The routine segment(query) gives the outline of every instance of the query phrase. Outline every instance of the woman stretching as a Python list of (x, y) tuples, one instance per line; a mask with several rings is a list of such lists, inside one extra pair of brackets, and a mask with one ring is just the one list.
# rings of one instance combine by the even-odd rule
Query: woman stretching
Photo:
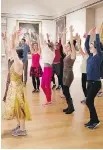
[(38, 41), (36, 44), (36, 42), (31, 44), (30, 42), (30, 49), (32, 56), (32, 64), (30, 70), (30, 75), (32, 78), (32, 82), (34, 89), (32, 92), (34, 93), (35, 92), (39, 92), (40, 82), (40, 78), (42, 75), (42, 70), (40, 64), (40, 57), (41, 51), (39, 39), (38, 37)]
[[(82, 61), (81, 68), (82, 76), (81, 80), (82, 84), (82, 89), (85, 97), (84, 100), (83, 100), (80, 102), (85, 104), (86, 103), (87, 91), (87, 78), (86, 69), (87, 63), (88, 53), (86, 51), (84, 52), (81, 47), (81, 39), (79, 35), (77, 33), (76, 37), (78, 46), (79, 52), (82, 56)], [(86, 38), (86, 34), (85, 33), (83, 37)]]
[(12, 130), (12, 135), (15, 136), (25, 136), (27, 133), (25, 129), (25, 120), (31, 120), (31, 118), (28, 106), (24, 92), (22, 79), (23, 69), (23, 65), (22, 61), (23, 55), (23, 51), (18, 50), (17, 52), (16, 49), (16, 48), (18, 40), (18, 32), (16, 32), (12, 34), (12, 40), (11, 45), (12, 45), (11, 49), (11, 53), (14, 61), (10, 68), (10, 79), (9, 86), (7, 92), (7, 94), (5, 98), (4, 110), (4, 114), (3, 118), (7, 120), (11, 120), (15, 118), (17, 121), (17, 126), (16, 128)]
[(42, 49), (42, 60), (44, 68), (43, 71), (42, 79), (41, 84), (41, 88), (42, 88), (47, 100), (46, 104), (45, 105), (51, 104), (51, 81), (53, 73), (52, 70), (52, 64), (55, 57), (54, 46), (52, 42), (47, 43), (45, 42), (44, 41), (43, 36), (42, 38), (42, 46), (43, 44)]
[(73, 40), (73, 29), (71, 25), (70, 27), (70, 41), (67, 45), (66, 50), (66, 58), (65, 56), (64, 61), (63, 76), (63, 94), (65, 95), (68, 107), (65, 109), (63, 109), (63, 112), (67, 113), (65, 114), (70, 114), (74, 112), (74, 108), (72, 100), (70, 93), (70, 87), (73, 81), (74, 77), (72, 69), (73, 69), (73, 65), (75, 61), (76, 57), (76, 53), (75, 46), (76, 42), (77, 41)]
[[(87, 79), (88, 83), (87, 90), (87, 96), (86, 103), (90, 113), (90, 121), (84, 125), (86, 126), (84, 127), (88, 127), (89, 129), (93, 129), (97, 127), (100, 123), (99, 119), (98, 118), (94, 104), (94, 100), (97, 94), (101, 87), (100, 74), (100, 67), (102, 59), (102, 55), (101, 51), (100, 42), (99, 34), (96, 28), (94, 28), (90, 30), (86, 39), (85, 46), (87, 53), (88, 51), (89, 58), (87, 60)], [(90, 36), (96, 34), (96, 41), (92, 42), (89, 47)]]

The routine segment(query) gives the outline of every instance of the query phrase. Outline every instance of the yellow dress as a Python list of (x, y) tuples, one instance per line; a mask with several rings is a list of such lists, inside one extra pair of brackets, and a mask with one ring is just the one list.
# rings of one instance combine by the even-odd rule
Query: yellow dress
[(26, 100), (23, 84), (22, 80), (22, 76), (17, 74), (14, 70), (13, 65), (12, 65), (10, 69), (10, 83), (7, 94), (6, 98), (6, 102), (4, 104), (4, 113), (3, 117), (4, 119), (9, 120), (16, 118), (16, 119), (20, 119), (31, 120), (31, 117), (28, 105)]

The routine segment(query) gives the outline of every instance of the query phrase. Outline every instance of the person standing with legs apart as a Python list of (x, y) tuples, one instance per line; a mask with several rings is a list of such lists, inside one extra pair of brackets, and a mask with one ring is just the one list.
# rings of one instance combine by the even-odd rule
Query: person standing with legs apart
[(30, 49), (28, 45), (26, 43), (26, 39), (23, 38), (21, 42), (21, 46), (23, 49), (23, 59), (22, 59), (24, 66), (24, 74), (23, 78), (24, 86), (26, 86), (28, 73), (28, 53)]
[(72, 83), (74, 78), (73, 71), (73, 65), (75, 61), (76, 57), (76, 53), (75, 46), (76, 42), (77, 41), (73, 40), (73, 27), (71, 26), (69, 27), (70, 33), (70, 42), (67, 44), (66, 49), (66, 58), (65, 56), (64, 61), (63, 76), (63, 94), (65, 95), (68, 107), (65, 109), (63, 109), (63, 112), (67, 113), (65, 114), (70, 114), (74, 112), (74, 108), (72, 100), (70, 93), (70, 87)]
[(27, 134), (26, 130), (25, 129), (25, 120), (31, 120), (31, 117), (28, 105), (26, 99), (25, 93), (23, 87), (22, 77), (23, 71), (23, 65), (22, 61), (23, 55), (23, 51), (19, 50), (16, 50), (16, 47), (19, 40), (19, 37), (18, 32), (15, 31), (12, 35), (11, 42), (11, 53), (14, 61), (11, 66), (10, 69), (10, 78), (9, 86), (8, 88), (6, 97), (4, 102), (4, 113), (3, 118), (6, 120), (11, 120), (15, 118), (16, 118), (17, 122), (17, 126), (16, 128), (12, 130), (12, 136), (26, 136)]
[[(58, 87), (55, 89), (58, 90), (61, 88), (60, 72), (60, 60), (61, 56), (60, 53), (61, 39), (61, 34), (59, 34), (59, 44), (57, 41), (55, 44), (55, 57), (52, 65), (53, 71), (52, 82), (53, 80), (53, 85), (52, 89), (54, 89), (56, 87), (55, 80), (55, 73), (57, 75), (58, 81)], [(49, 35), (47, 33), (47, 37), (49, 44), (50, 42)]]
[[(97, 29), (98, 28), (94, 28), (90, 30), (86, 39), (85, 45), (86, 51), (87, 51), (89, 56), (87, 60), (87, 79), (88, 83), (87, 90), (87, 95), (86, 104), (89, 110), (90, 114), (90, 121), (84, 125), (86, 126), (84, 127), (88, 127), (89, 129), (93, 129), (97, 127), (100, 123), (99, 119), (98, 118), (94, 104), (94, 100), (97, 94), (101, 87), (100, 74), (100, 67), (102, 59), (101, 46), (100, 40), (99, 33)], [(91, 35), (95, 35), (96, 33), (96, 40), (90, 44), (90, 47), (89, 45), (90, 37)]]
[(51, 104), (51, 93), (52, 95), (51, 90), (51, 81), (53, 72), (52, 71), (52, 65), (55, 55), (54, 48), (54, 44), (52, 42), (46, 43), (43, 38), (43, 37), (42, 35), (42, 40), (40, 41), (44, 42), (41, 44), (43, 45), (42, 48), (42, 61), (44, 66), (42, 78), (41, 84), (41, 88), (42, 88), (47, 100), (48, 101), (44, 104), (46, 105)]
[[(30, 49), (32, 56), (32, 64), (30, 70), (30, 75), (32, 78), (32, 82), (34, 89), (32, 92), (34, 93), (35, 92), (39, 92), (40, 82), (40, 78), (42, 75), (42, 70), (40, 64), (40, 57), (41, 51), (39, 39), (39, 37), (37, 34), (37, 40), (38, 38), (37, 42), (31, 43), (31, 39), (30, 41), (29, 44), (30, 42), (29, 47), (30, 45)], [(30, 37), (29, 38), (30, 40)]]
[[(83, 51), (81, 47), (81, 39), (79, 35), (77, 33), (76, 36), (78, 46), (79, 52), (82, 56), (82, 61), (81, 68), (82, 76), (81, 80), (82, 84), (82, 88), (85, 98), (85, 99), (80, 102), (85, 104), (86, 103), (87, 91), (87, 79), (86, 68), (88, 55), (86, 51)], [(85, 33), (83, 37), (86, 38), (86, 34)]]

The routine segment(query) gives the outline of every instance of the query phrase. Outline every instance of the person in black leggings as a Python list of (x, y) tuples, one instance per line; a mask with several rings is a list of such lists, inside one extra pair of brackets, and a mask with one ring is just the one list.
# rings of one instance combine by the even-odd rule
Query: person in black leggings
[[(87, 93), (86, 104), (89, 110), (90, 114), (90, 121), (84, 125), (86, 126), (84, 127), (88, 127), (89, 129), (93, 129), (97, 127), (100, 123), (100, 122), (97, 115), (94, 103), (94, 100), (97, 94), (101, 87), (100, 74), (100, 67), (102, 59), (101, 46), (100, 42), (99, 33), (96, 28), (94, 28), (90, 30), (86, 39), (85, 45), (86, 51), (87, 51), (89, 56), (87, 60), (87, 82), (88, 80)], [(96, 40), (89, 45), (90, 37), (90, 35), (94, 35), (92, 34), (96, 34)]]
[[(81, 47), (81, 39), (80, 36), (78, 34), (76, 34), (77, 44), (78, 44), (79, 53), (82, 55), (81, 73), (82, 72), (81, 83), (82, 83), (82, 89), (85, 97), (84, 100), (81, 101), (81, 103), (86, 103), (86, 97), (87, 97), (87, 73), (86, 74), (87, 58), (88, 58), (88, 55), (86, 51), (84, 52)], [(84, 37), (85, 39), (86, 37)], [(86, 35), (85, 36), (86, 36)]]

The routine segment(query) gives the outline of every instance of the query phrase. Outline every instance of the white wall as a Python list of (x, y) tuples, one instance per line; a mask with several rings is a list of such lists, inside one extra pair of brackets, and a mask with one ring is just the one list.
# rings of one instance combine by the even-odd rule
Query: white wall
[(95, 24), (97, 28), (100, 28), (102, 23), (103, 23), (103, 7), (99, 7), (101, 8), (97, 8), (95, 11)]
[(67, 15), (66, 20), (66, 25), (68, 33), (67, 32), (66, 40), (69, 40), (69, 26), (72, 25), (73, 25), (74, 29), (74, 34), (77, 33), (79, 33), (81, 36), (82, 38), (84, 33), (85, 33), (86, 25), (86, 9), (82, 9), (82, 10), (77, 11), (73, 13)]

